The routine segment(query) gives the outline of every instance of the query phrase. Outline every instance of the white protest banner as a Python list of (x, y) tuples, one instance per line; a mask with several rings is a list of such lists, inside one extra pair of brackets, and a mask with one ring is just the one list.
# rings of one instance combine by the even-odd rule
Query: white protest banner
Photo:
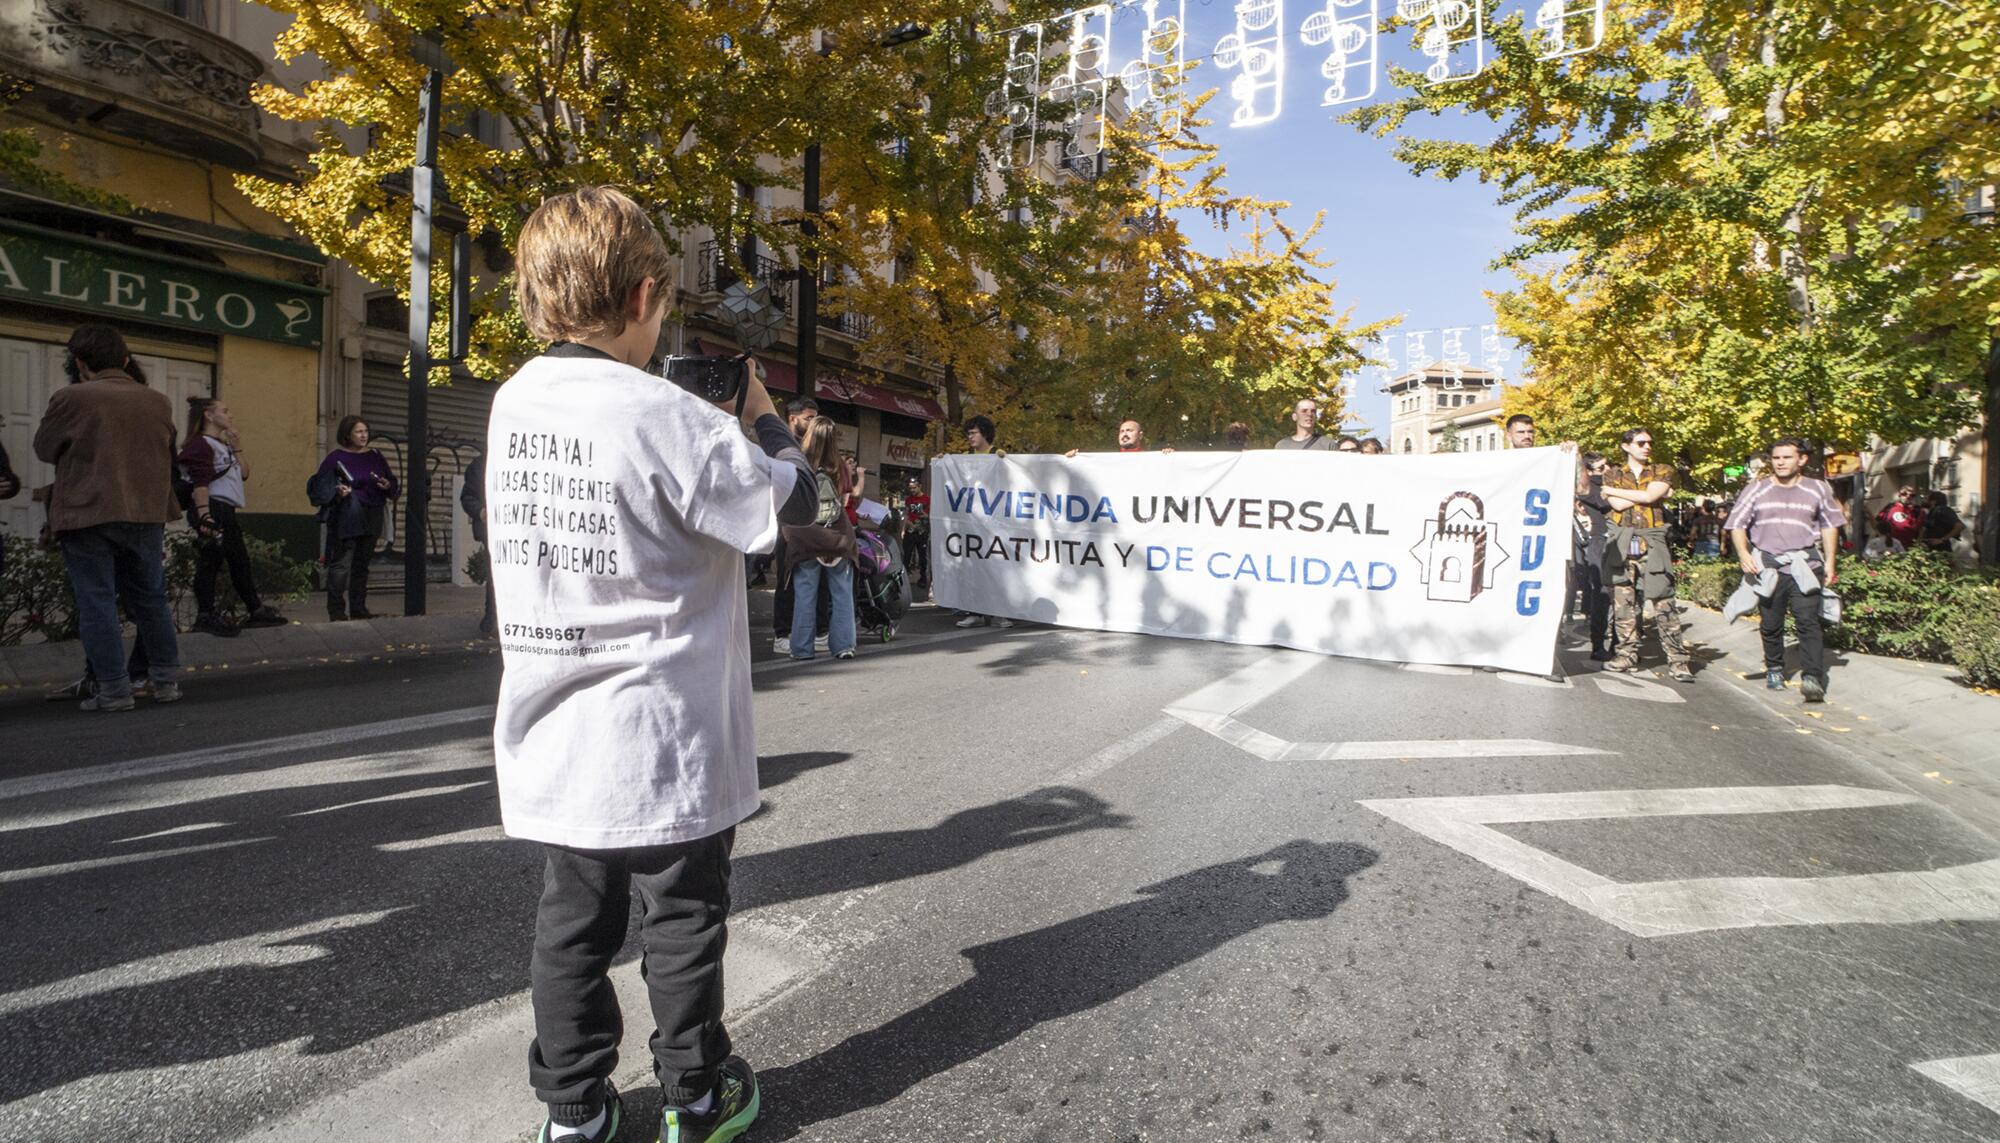
[(1415, 663), (1475, 665), (1535, 673), (1552, 672), (1571, 545), (1575, 457), (1557, 448), (1412, 457), (1272, 450), (1225, 454), (952, 455), (932, 465), (932, 564), (937, 602), (951, 608), (1067, 626), (1290, 647), (1330, 654)]

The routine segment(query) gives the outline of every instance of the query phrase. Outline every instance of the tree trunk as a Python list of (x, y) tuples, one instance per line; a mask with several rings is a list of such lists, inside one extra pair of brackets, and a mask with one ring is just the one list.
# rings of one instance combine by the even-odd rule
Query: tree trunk
[(1980, 511), (1971, 524), (1976, 530), (1976, 546), (1982, 562), (1990, 565), (2000, 563), (2000, 332), (1996, 332), (1991, 341), (1986, 368), (1986, 395), (1983, 436), (1983, 484)]

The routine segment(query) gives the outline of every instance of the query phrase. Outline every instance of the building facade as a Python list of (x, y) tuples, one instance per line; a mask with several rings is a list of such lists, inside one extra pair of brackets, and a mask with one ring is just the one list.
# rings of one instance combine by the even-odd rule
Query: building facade
[[(52, 389), (64, 383), (62, 346), (76, 325), (99, 320), (121, 329), (149, 377), (183, 416), (188, 396), (214, 396), (227, 402), (255, 464), (243, 522), (250, 533), (284, 543), (297, 559), (313, 556), (318, 528), (304, 491), (341, 415), (354, 408), (360, 382), (362, 316), (372, 287), (251, 205), (233, 184), (238, 172), (280, 177), (302, 165), (311, 138), (303, 126), (266, 120), (250, 100), (255, 83), (298, 81), (304, 74), (274, 62), (271, 46), (286, 18), (243, 0), (15, 0), (0, 6), (0, 69), (17, 80), (16, 98), (0, 111), (0, 128), (26, 132), (41, 148), (37, 162), (53, 181), (0, 171), (0, 441), (30, 487), (47, 484), (54, 473), (34, 457), (29, 443)], [(0, 526), (17, 535), (39, 529), (39, 510), (24, 496), (0, 505)]]
[(1425, 455), (1446, 451), (1472, 452), (1497, 450), (1504, 447), (1501, 410), (1504, 385), (1498, 374), (1485, 370), (1434, 363), (1394, 378), (1386, 388), (1390, 398), (1389, 452), (1398, 454)]

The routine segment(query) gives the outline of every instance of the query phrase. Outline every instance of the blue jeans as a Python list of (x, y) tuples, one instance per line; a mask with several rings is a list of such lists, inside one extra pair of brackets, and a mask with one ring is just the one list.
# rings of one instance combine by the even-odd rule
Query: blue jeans
[(107, 523), (63, 533), (59, 540), (76, 601), (81, 639), (91, 671), (104, 697), (117, 698), (129, 696), (133, 681), (127, 673), (118, 604), (122, 600), (136, 627), (138, 644), (144, 650), (148, 676), (155, 684), (175, 682), (179, 667), (176, 629), (165, 591), (163, 556), (164, 526), (160, 524)]
[(801, 659), (811, 658), (814, 652), (815, 612), (821, 574), (825, 573), (830, 593), (829, 648), (835, 655), (856, 646), (856, 623), (854, 601), (854, 566), (844, 559), (829, 569), (814, 559), (807, 559), (795, 567), (792, 621), (790, 633), (792, 657)]

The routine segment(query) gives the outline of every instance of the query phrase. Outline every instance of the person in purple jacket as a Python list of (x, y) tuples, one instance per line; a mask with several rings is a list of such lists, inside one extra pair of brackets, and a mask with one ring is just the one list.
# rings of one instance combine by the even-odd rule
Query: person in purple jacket
[(384, 528), (386, 504), (398, 496), (399, 484), (382, 452), (368, 447), (369, 427), (361, 417), (352, 414), (339, 421), (336, 436), (338, 445), (323, 461), (315, 479), (332, 479), (335, 498), (328, 504), (326, 564), (329, 618), (335, 621), (372, 618), (366, 606), (369, 565)]

